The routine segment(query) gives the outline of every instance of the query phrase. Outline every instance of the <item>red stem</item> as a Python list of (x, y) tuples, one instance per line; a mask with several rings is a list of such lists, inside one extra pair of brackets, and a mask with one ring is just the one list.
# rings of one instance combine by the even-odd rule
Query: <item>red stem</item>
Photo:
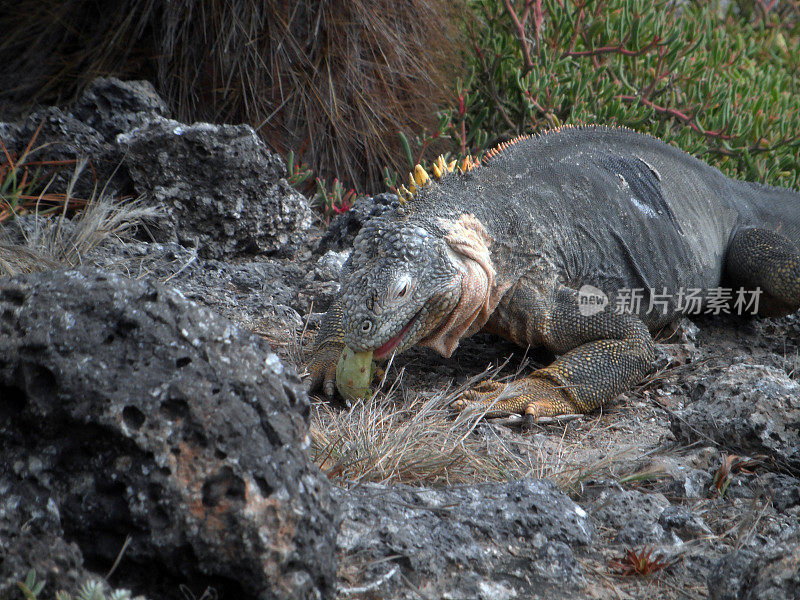
[(628, 56), (637, 56), (642, 54), (657, 46), (661, 42), (661, 38), (657, 36), (648, 44), (638, 50), (628, 50), (622, 46), (627, 40), (616, 46), (607, 46), (595, 49), (582, 51), (567, 51), (562, 54), (562, 57), (569, 56), (594, 56), (611, 53), (617, 53)]
[(620, 95), (616, 97), (622, 101), (635, 102), (640, 102), (657, 112), (677, 119), (693, 130), (706, 136), (722, 139), (731, 139), (731, 135), (723, 134), (721, 130), (707, 131), (701, 130), (692, 117), (676, 109), (669, 108), (660, 106), (642, 97), (630, 95)]
[[(514, 10), (510, 0), (504, 0), (505, 7), (514, 24), (516, 31), (516, 35), (519, 41), (523, 54), (525, 66), (523, 75), (529, 73), (533, 68), (533, 63), (530, 54), (529, 46), (525, 36), (524, 25)], [(526, 9), (525, 20), (527, 17), (527, 13), (530, 7), (531, 0), (526, 0)], [(538, 44), (538, 27), (536, 30), (536, 38)]]

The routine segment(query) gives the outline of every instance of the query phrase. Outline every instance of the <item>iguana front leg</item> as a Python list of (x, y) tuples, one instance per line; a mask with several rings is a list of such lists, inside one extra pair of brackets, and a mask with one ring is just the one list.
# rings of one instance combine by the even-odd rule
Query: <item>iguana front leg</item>
[[(471, 404), (485, 406), (492, 405), (490, 413), (518, 413), (533, 418), (563, 414), (589, 412), (633, 386), (648, 372), (654, 359), (654, 347), (652, 338), (645, 324), (635, 315), (616, 314), (608, 308), (594, 315), (583, 315), (579, 309), (577, 291), (561, 286), (546, 303), (530, 297), (530, 310), (540, 313), (532, 319), (531, 341), (536, 338), (553, 351), (562, 355), (548, 367), (536, 371), (526, 378), (506, 385), (495, 383), (465, 392), (452, 406), (460, 411)], [(515, 294), (513, 302), (525, 302), (524, 294)], [(516, 305), (516, 313), (524, 309)]]
[(312, 355), (307, 365), (307, 369), (310, 375), (308, 383), (309, 392), (321, 388), (327, 397), (333, 397), (334, 393), (337, 363), (345, 346), (344, 339), (344, 331), (342, 325), (342, 305), (341, 300), (337, 298), (324, 316), (312, 350)]

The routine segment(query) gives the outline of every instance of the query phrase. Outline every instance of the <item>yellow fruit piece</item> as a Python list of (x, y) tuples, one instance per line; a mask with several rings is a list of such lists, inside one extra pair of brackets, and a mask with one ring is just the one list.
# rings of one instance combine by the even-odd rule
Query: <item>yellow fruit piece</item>
[(373, 351), (354, 353), (349, 347), (345, 347), (337, 364), (336, 383), (336, 388), (344, 399), (349, 400), (364, 398), (369, 394), (369, 387), (376, 365), (372, 362)]

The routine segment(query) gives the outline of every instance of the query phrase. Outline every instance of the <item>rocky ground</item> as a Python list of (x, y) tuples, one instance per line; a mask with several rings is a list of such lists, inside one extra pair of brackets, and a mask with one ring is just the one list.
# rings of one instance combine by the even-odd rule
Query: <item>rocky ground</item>
[[(325, 230), (315, 221), (307, 200), (285, 183), (285, 165), (245, 126), (188, 125), (169, 120), (165, 106), (147, 83), (99, 80), (73, 107), (42, 109), (22, 121), (0, 124), (0, 138), (9, 149), (22, 148), (40, 123), (49, 156), (61, 158), (88, 153), (110, 196), (140, 195), (160, 212), (132, 238), (109, 238), (83, 255), (81, 268), (0, 278), (0, 598), (21, 598), (15, 584), (34, 566), (50, 592), (95, 577), (151, 598), (207, 597), (212, 588), (220, 598), (800, 598), (800, 318), (742, 320), (729, 317), (688, 320), (658, 344), (658, 368), (645, 383), (601, 412), (524, 430), (514, 420), (478, 421), (449, 414), (447, 403), (460, 387), (489, 366), (494, 377), (511, 377), (551, 358), (478, 334), (447, 360), (420, 349), (393, 361), (373, 402), (349, 407), (306, 396), (297, 374), (323, 312), (338, 289), (338, 272), (360, 224), (393, 202), (389, 195), (363, 199)], [(28, 217), (3, 227), (5, 253), (34, 227)], [(89, 195), (94, 184), (86, 170), (74, 193)], [(63, 224), (63, 235), (80, 228), (74, 220)]]

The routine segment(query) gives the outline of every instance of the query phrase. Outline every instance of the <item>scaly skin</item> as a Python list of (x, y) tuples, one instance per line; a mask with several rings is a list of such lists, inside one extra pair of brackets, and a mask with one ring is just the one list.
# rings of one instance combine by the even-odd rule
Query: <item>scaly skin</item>
[[(336, 362), (345, 343), (355, 352), (373, 351), (379, 360), (418, 344), (450, 357), (461, 339), (481, 330), (497, 333), (523, 346), (543, 345), (560, 356), (551, 365), (507, 386), (488, 381), (469, 391), (453, 404), (457, 410), (476, 404), (496, 413), (521, 413), (529, 418), (591, 411), (641, 381), (653, 364), (652, 332), (674, 321), (681, 313), (675, 301), (681, 290), (696, 289), (704, 292), (721, 286), (762, 290), (760, 314), (787, 315), (800, 307), (800, 193), (731, 180), (715, 169), (651, 137), (620, 129), (580, 126), (500, 145), (477, 169), (471, 159), (460, 165), (461, 174), (441, 160), (433, 166), (434, 181), (418, 166), (411, 178), (410, 189), (400, 188), (406, 204), (395, 212), (369, 222), (357, 237), (342, 274), (342, 291), (323, 321), (309, 366), (310, 386), (332, 396)], [(623, 289), (646, 289), (640, 309), (619, 313), (613, 309)], [(588, 312), (579, 291), (590, 285), (608, 296), (609, 306)], [(671, 299), (660, 312), (649, 311), (650, 289)]]

